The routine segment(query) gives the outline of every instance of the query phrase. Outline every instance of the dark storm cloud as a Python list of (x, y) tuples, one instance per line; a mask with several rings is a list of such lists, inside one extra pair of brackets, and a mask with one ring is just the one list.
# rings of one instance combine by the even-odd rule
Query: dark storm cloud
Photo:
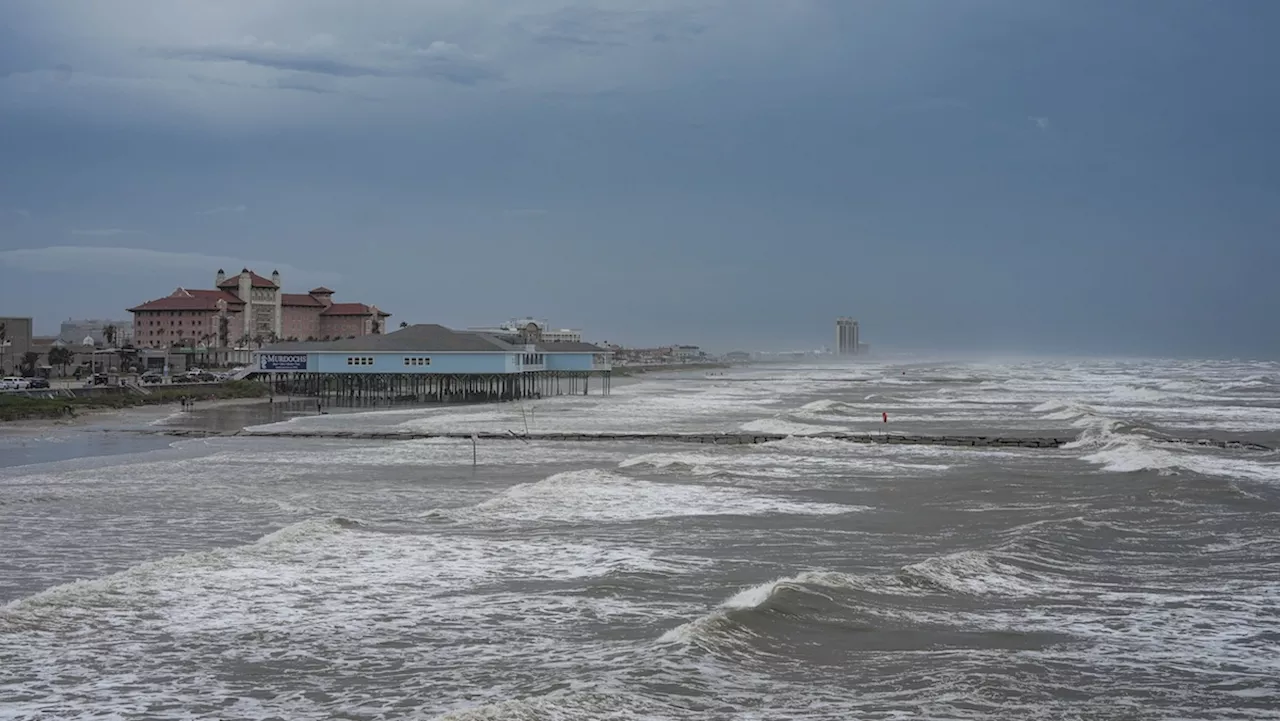
[[(1280, 227), (1280, 97), (1256, 73), (1280, 60), (1268, 29), (1280, 23), (1280, 4), (1165, 1), (1036, 3), (1007, 0), (872, 3), (811, 0), (524, 0), (518, 3), (397, 0), (362, 5), (323, 1), (53, 3), (11, 0), (0, 7), (0, 180), (0, 252), (16, 282), (0, 283), (0, 307), (47, 324), (69, 316), (106, 316), (180, 284), (202, 287), (223, 259), (266, 258), (316, 272), (341, 272), (341, 296), (375, 302), (401, 319), (483, 325), (527, 312), (611, 341), (806, 348), (829, 343), (834, 316), (855, 315), (872, 346), (1201, 354), (1280, 354), (1273, 315), (1280, 302), (1275, 228)], [(93, 258), (138, 282), (80, 271), (77, 247), (118, 246)]]

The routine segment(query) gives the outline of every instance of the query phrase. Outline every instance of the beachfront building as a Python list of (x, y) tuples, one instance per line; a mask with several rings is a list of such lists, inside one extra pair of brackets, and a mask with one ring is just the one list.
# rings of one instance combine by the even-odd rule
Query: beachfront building
[(32, 317), (0, 317), (0, 376), (16, 375), (25, 355), (32, 350), (33, 328)]
[(233, 277), (220, 269), (216, 272), (215, 289), (190, 289), (179, 287), (170, 295), (132, 307), (134, 342), (140, 347), (166, 347), (175, 346), (217, 348), (246, 347), (284, 339), (324, 340), (381, 334), (391, 314), (365, 303), (337, 303), (333, 301), (334, 291), (322, 286), (301, 294), (283, 293), (280, 273), (274, 270), (268, 279), (246, 268)]
[(602, 393), (609, 393), (612, 364), (610, 351), (591, 344), (563, 341), (547, 342), (530, 335), (453, 330), (436, 324), (419, 324), (381, 335), (368, 335), (328, 342), (289, 342), (270, 345), (253, 354), (252, 375), (290, 392), (355, 399), (384, 398), (447, 401), (507, 400), (550, 395), (588, 393), (593, 385)]
[(468, 331), (500, 335), (522, 335), (526, 337), (531, 337), (535, 336), (543, 342), (554, 343), (564, 342), (573, 343), (581, 343), (583, 338), (582, 331), (577, 329), (551, 329), (546, 321), (526, 317), (522, 319), (512, 319), (498, 326), (490, 327), (471, 327)]
[(706, 353), (702, 351), (700, 347), (693, 345), (676, 345), (671, 348), (672, 356), (679, 362), (694, 362), (700, 360), (705, 359)]

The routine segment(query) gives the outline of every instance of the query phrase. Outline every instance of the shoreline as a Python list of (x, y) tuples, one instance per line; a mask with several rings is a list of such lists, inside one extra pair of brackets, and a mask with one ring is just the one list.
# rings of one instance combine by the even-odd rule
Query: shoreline
[(654, 373), (691, 372), (714, 370), (725, 370), (733, 368), (733, 364), (721, 363), (691, 363), (689, 364), (673, 364), (649, 366), (626, 366), (614, 367), (612, 373), (614, 378), (632, 378)]
[[(130, 426), (147, 425), (181, 414), (193, 412), (198, 414), (230, 408), (274, 405), (282, 409), (297, 407), (308, 409), (314, 408), (315, 398), (310, 396), (288, 398), (277, 395), (272, 402), (269, 390), (250, 389), (263, 395), (196, 400), (194, 408), (186, 409), (181, 404), (181, 398), (176, 396), (159, 402), (140, 402), (135, 404), (118, 406), (88, 402), (77, 403), (71, 398), (66, 404), (74, 409), (74, 416), (37, 416), (0, 420), (0, 435), (21, 435), (54, 431), (109, 430), (123, 430)], [(615, 369), (613, 376), (615, 385), (628, 385), (643, 382), (649, 375), (727, 369), (731, 365), (709, 363), (654, 366), (633, 366), (621, 371)], [(386, 406), (341, 406), (342, 412), (358, 412), (362, 410), (381, 410)], [(439, 404), (425, 403), (404, 403), (402, 407), (432, 407)]]
[[(89, 407), (77, 410), (74, 417), (48, 418), (23, 418), (0, 422), (0, 434), (60, 430), (81, 430), (98, 423), (105, 425), (112, 421), (124, 423), (150, 423), (184, 411), (180, 399), (170, 402), (122, 407)], [(199, 401), (194, 410), (202, 410), (241, 406), (266, 405), (270, 402), (266, 397), (228, 398)]]

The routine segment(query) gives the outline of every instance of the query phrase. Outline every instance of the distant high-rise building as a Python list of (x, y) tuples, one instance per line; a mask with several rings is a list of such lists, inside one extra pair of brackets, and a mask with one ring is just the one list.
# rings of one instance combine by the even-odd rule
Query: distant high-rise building
[(835, 351), (837, 355), (856, 355), (860, 352), (859, 339), (859, 326), (857, 321), (847, 317), (839, 317), (836, 322), (836, 342)]

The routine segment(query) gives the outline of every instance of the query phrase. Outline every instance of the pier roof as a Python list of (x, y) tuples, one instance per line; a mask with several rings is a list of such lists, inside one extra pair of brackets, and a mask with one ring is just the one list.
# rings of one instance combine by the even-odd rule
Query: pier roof
[(262, 350), (276, 352), (303, 351), (357, 351), (380, 352), (511, 352), (516, 348), (489, 335), (456, 331), (437, 324), (416, 324), (387, 334), (369, 335), (327, 342), (290, 342), (271, 345)]
[[(332, 341), (287, 342), (274, 344), (262, 349), (269, 352), (301, 352), (350, 351), (373, 352), (493, 352), (497, 353), (520, 352), (524, 349), (518, 338), (502, 337), (482, 332), (453, 330), (437, 324), (416, 324), (387, 334), (369, 335)], [(536, 351), (546, 353), (604, 353), (608, 351), (591, 343), (567, 342), (546, 342), (537, 344)]]

